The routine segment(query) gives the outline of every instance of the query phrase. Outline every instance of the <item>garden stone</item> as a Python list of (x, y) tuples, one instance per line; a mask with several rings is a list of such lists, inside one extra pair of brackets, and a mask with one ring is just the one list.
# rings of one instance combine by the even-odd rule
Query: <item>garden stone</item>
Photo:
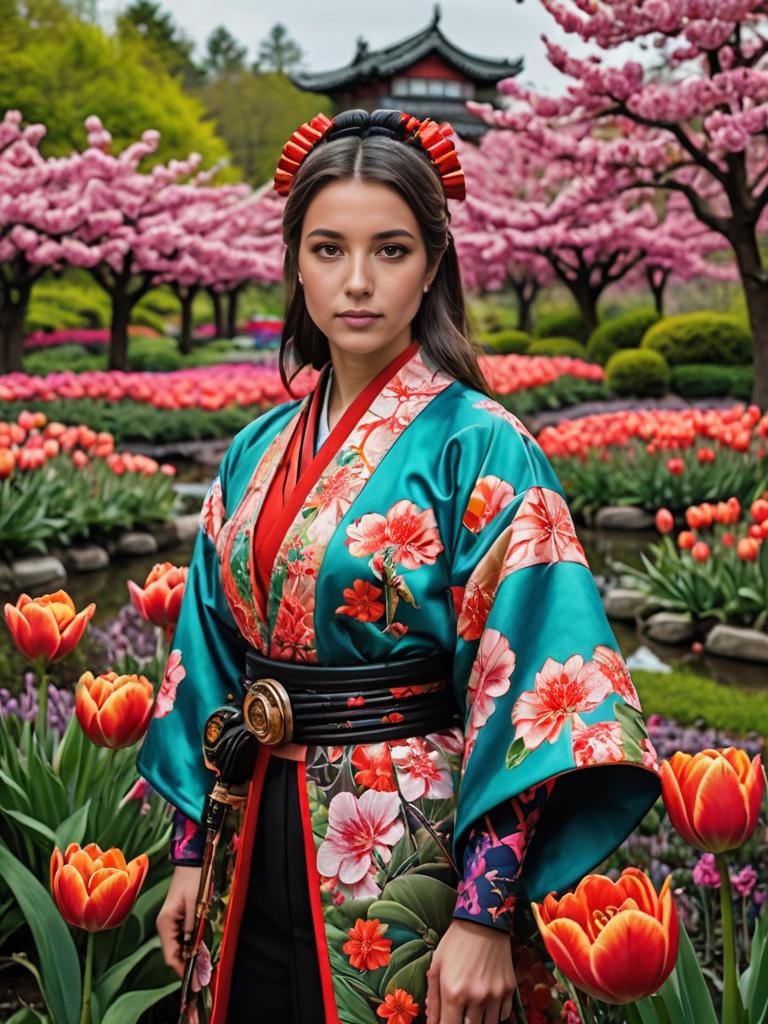
[(14, 585), (23, 591), (45, 584), (62, 583), (66, 578), (66, 569), (59, 559), (49, 555), (36, 556), (15, 560), (11, 563)]
[(646, 602), (646, 595), (638, 590), (613, 586), (603, 597), (603, 601), (606, 613), (611, 618), (622, 620), (634, 621), (638, 610)]
[(696, 631), (695, 625), (688, 616), (681, 613), (662, 611), (650, 616), (645, 623), (645, 631), (648, 637), (661, 643), (678, 644), (687, 643), (694, 639)]
[(768, 663), (768, 634), (754, 629), (718, 624), (707, 635), (705, 643), (705, 650), (709, 653), (723, 656)]
[(155, 538), (152, 534), (140, 531), (127, 531), (118, 537), (116, 545), (116, 549), (120, 554), (127, 555), (140, 555), (153, 554), (158, 551), (158, 544)]
[(103, 547), (93, 544), (74, 546), (64, 551), (64, 561), (68, 568), (80, 572), (88, 572), (100, 570), (108, 566), (110, 561), (108, 553)]
[(640, 506), (607, 506), (598, 510), (594, 518), (594, 526), (599, 529), (632, 530), (643, 530), (654, 526), (654, 517)]
[(177, 533), (174, 525), (171, 521), (167, 523), (160, 523), (152, 528), (152, 533), (157, 543), (159, 548), (166, 548), (177, 544)]
[(174, 525), (177, 539), (182, 542), (191, 542), (195, 540), (200, 523), (200, 516), (198, 512), (177, 517), (174, 522)]

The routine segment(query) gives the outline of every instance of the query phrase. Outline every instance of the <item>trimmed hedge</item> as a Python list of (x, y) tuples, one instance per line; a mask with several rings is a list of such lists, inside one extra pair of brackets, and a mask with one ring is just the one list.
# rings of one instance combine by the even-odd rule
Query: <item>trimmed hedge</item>
[(734, 316), (712, 312), (695, 312), (664, 318), (648, 329), (642, 340), (641, 348), (657, 352), (664, 356), (670, 365), (697, 363), (715, 364), (719, 366), (744, 365), (752, 362), (752, 346), (750, 334)]
[(652, 350), (629, 349), (616, 352), (609, 360), (605, 372), (605, 380), (609, 388), (619, 395), (648, 396), (661, 396), (668, 390), (670, 381), (670, 368), (662, 355)]
[(671, 390), (684, 397), (690, 399), (731, 396), (740, 400), (749, 401), (751, 397), (754, 379), (754, 372), (751, 366), (714, 366), (707, 364), (684, 364), (671, 368)]
[(496, 354), (508, 354), (512, 353), (519, 354), (527, 353), (533, 339), (525, 332), (514, 329), (506, 329), (492, 332), (484, 332), (478, 335), (478, 339), (484, 347)]
[(645, 334), (659, 319), (658, 314), (652, 310), (638, 309), (606, 321), (595, 329), (589, 339), (587, 346), (588, 358), (604, 366), (608, 360), (616, 351), (639, 347)]
[(586, 332), (583, 320), (580, 312), (571, 310), (560, 310), (538, 316), (533, 333), (536, 338), (561, 337), (569, 337), (581, 340), (586, 340)]
[(702, 720), (709, 727), (720, 729), (741, 736), (754, 732), (764, 735), (768, 734), (768, 690), (743, 690), (734, 686), (726, 686), (687, 670), (680, 670), (664, 673), (633, 669), (631, 674), (646, 715), (656, 713), (675, 720), (682, 725), (693, 725)]
[(562, 336), (554, 336), (535, 340), (530, 344), (527, 354), (532, 355), (561, 356), (569, 356), (586, 360), (588, 355), (585, 346), (574, 338)]
[[(221, 362), (224, 355), (236, 351), (230, 341), (223, 339), (195, 344), (191, 352), (185, 356), (179, 353), (177, 340), (166, 336), (153, 338), (136, 336), (128, 339), (127, 369), (131, 371), (164, 372), (193, 367), (215, 365)], [(91, 354), (85, 346), (66, 344), (30, 352), (23, 357), (24, 372), (34, 376), (69, 370), (80, 372), (88, 370), (107, 370), (107, 353)]]

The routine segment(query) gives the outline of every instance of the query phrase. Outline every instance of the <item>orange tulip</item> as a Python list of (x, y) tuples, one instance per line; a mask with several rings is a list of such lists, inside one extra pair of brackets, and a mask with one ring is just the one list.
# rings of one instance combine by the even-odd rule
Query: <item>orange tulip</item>
[(93, 932), (116, 927), (126, 918), (134, 903), (147, 873), (149, 862), (145, 853), (126, 864), (125, 857), (119, 849), (113, 848), (103, 852), (97, 844), (91, 843), (83, 848), (72, 842), (63, 855), (57, 846), (53, 852), (50, 865), (50, 883), (52, 895), (65, 921), (71, 925)]
[(112, 671), (95, 676), (90, 672), (85, 672), (79, 679), (75, 696), (75, 710), (81, 728), (91, 742), (98, 746), (120, 749), (132, 745), (144, 734), (152, 714), (154, 694), (152, 685), (146, 677), (138, 675), (120, 675)]
[(639, 1000), (658, 990), (673, 970), (677, 956), (679, 935), (677, 912), (670, 891), (670, 877), (666, 878), (658, 896), (648, 876), (634, 866), (625, 869), (616, 882), (603, 875), (592, 874), (582, 878), (574, 892), (567, 893), (559, 900), (550, 892), (541, 904), (533, 903), (532, 908), (547, 950), (557, 967), (580, 989), (601, 1001), (613, 1004), (625, 1004)]
[(178, 567), (167, 562), (156, 564), (148, 575), (142, 589), (132, 581), (128, 581), (128, 587), (133, 604), (142, 616), (165, 630), (168, 637), (173, 632), (178, 618), (188, 572), (188, 567)]
[(17, 648), (30, 659), (43, 659), (48, 662), (59, 660), (72, 652), (79, 642), (96, 608), (94, 602), (78, 613), (70, 596), (63, 590), (32, 599), (25, 593), (19, 597), (15, 605), (5, 603), (5, 619)]
[(672, 824), (686, 842), (698, 849), (716, 854), (737, 848), (747, 840), (756, 828), (766, 783), (765, 773), (758, 754), (751, 761), (743, 749), (730, 747), (720, 750), (706, 749), (694, 755), (678, 752), (660, 765), (663, 798)]

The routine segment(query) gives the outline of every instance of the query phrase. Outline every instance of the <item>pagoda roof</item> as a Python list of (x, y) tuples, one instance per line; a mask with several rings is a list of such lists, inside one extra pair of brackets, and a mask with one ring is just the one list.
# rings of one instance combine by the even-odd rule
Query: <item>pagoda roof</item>
[(473, 80), (489, 85), (519, 73), (524, 65), (521, 57), (513, 61), (486, 58), (467, 53), (449, 41), (440, 28), (440, 6), (436, 5), (431, 23), (426, 28), (399, 42), (377, 50), (369, 50), (364, 40), (359, 39), (357, 51), (351, 63), (335, 70), (324, 72), (296, 72), (291, 75), (292, 81), (301, 89), (322, 93), (330, 93), (370, 78), (385, 78), (405, 69), (432, 53), (437, 53), (450, 65)]

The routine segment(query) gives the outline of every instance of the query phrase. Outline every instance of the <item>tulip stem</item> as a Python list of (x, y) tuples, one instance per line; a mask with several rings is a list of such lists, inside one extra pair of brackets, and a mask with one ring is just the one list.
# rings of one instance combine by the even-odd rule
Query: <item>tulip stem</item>
[(722, 1011), (722, 1024), (742, 1024), (744, 1017), (744, 1010), (738, 986), (736, 963), (736, 939), (734, 927), (733, 904), (727, 860), (724, 853), (718, 853), (715, 857), (721, 880), (720, 893), (723, 948), (724, 980)]
[(41, 660), (36, 665), (38, 680), (38, 710), (35, 725), (35, 731), (41, 745), (44, 744), (47, 734), (48, 720), (48, 681), (45, 662)]
[(93, 960), (95, 932), (89, 931), (87, 940), (85, 969), (83, 983), (82, 1005), (79, 1024), (90, 1024), (91, 1010), (91, 993)]

